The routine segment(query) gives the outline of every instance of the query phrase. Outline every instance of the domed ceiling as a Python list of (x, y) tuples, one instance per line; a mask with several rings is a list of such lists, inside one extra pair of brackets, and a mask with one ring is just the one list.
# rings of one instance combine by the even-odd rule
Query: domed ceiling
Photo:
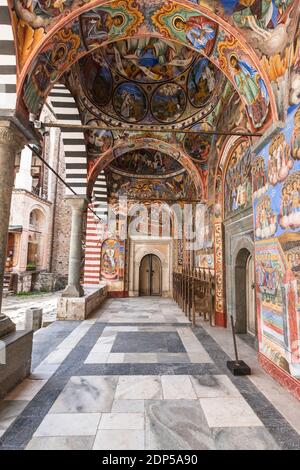
[[(162, 151), (152, 150), (146, 147), (141, 150), (127, 151), (118, 156), (115, 150), (119, 145), (150, 138), (174, 145), (184, 155), (190, 158), (205, 188), (213, 136), (204, 133), (214, 130), (225, 101), (232, 91), (232, 86), (222, 72), (208, 59), (201, 56), (190, 48), (171, 41), (152, 37), (141, 37), (116, 41), (100, 48), (79, 60), (65, 78), (66, 84), (76, 98), (81, 115), (82, 123), (94, 127), (85, 132), (90, 171), (93, 171), (102, 155), (112, 149), (115, 157), (106, 168), (109, 192), (112, 197), (119, 195), (126, 188), (137, 195), (148, 194), (151, 186), (153, 199), (159, 196), (166, 198), (187, 198), (192, 184), (185, 167)], [(190, 133), (180, 133), (184, 129)], [(110, 130), (100, 129), (108, 126)], [(144, 183), (149, 188), (145, 191)]]
[(199, 55), (187, 47), (171, 42), (148, 37), (144, 38), (124, 40), (112, 43), (107, 46), (80, 60), (77, 66), (80, 78), (77, 84), (81, 91), (81, 99), (86, 107), (94, 116), (107, 122), (108, 118), (124, 124), (163, 125), (174, 125), (183, 128), (201, 120), (213, 111), (217, 104), (226, 80), (221, 72), (207, 58), (199, 58)]

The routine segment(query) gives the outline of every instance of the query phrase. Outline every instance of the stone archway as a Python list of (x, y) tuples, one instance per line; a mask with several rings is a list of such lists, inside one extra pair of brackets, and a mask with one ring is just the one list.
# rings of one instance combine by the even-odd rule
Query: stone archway
[(143, 258), (148, 255), (153, 255), (157, 256), (161, 264), (161, 293), (162, 297), (168, 297), (171, 295), (172, 287), (172, 269), (171, 271), (172, 263), (172, 238), (162, 238), (132, 237), (130, 241), (129, 278), (129, 296), (134, 297), (139, 295), (140, 277), (140, 266)]

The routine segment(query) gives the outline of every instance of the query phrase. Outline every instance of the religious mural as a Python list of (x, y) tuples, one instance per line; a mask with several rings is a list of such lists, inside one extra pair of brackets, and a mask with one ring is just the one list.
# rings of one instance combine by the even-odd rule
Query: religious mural
[(113, 102), (114, 108), (117, 114), (123, 119), (129, 122), (137, 122), (142, 120), (145, 116), (147, 112), (148, 106), (147, 98), (142, 88), (135, 84), (128, 82), (124, 82), (118, 86), (114, 93), (113, 98)]
[[(235, 86), (245, 103), (254, 128), (259, 128), (267, 124), (270, 114), (270, 99), (268, 89), (249, 55), (244, 53), (239, 41), (215, 22), (194, 9), (189, 9), (176, 3), (160, 2), (153, 0), (150, 5), (141, 0), (134, 2), (127, 0), (120, 0), (87, 10), (78, 17), (74, 17), (70, 26), (76, 32), (78, 47), (72, 54), (72, 60), (65, 60), (59, 67), (55, 65), (52, 73), (46, 73), (41, 83), (31, 90), (30, 82), (44, 62), (49, 64), (49, 58), (43, 56), (43, 51), (53, 50), (53, 38), (46, 42), (32, 67), (25, 85), (24, 101), (28, 111), (36, 114), (40, 111), (43, 100), (52, 85), (69, 66), (87, 52), (98, 48), (96, 56), (100, 54), (104, 62), (101, 67), (101, 73), (94, 77), (95, 82), (91, 86), (100, 102), (110, 95), (106, 91), (108, 73), (105, 68), (104, 63), (109, 66), (114, 75), (146, 84), (176, 79), (195, 63), (189, 78), (188, 94), (185, 90), (180, 91), (181, 83), (152, 91), (151, 102), (152, 114), (160, 122), (174, 122), (183, 116), (187, 99), (192, 107), (199, 110), (209, 102), (218, 88), (217, 84), (221, 69)], [(32, 7), (26, 3), (24, 19), (18, 16), (16, 20), (17, 27), (21, 29), (18, 37), (23, 37), (24, 24), (29, 26)], [(52, 5), (66, 15), (82, 4), (78, 0), (74, 0), (68, 9), (68, 2), (56, 2)], [(132, 114), (132, 98), (126, 94), (125, 107), (125, 119), (129, 115), (133, 122), (140, 122)], [(33, 38), (28, 47), (25, 38), (19, 52), (28, 56), (30, 47), (34, 49), (37, 43)], [(42, 37), (49, 28), (55, 26), (52, 16), (49, 25), (41, 27)], [(224, 13), (227, 21), (231, 20), (227, 4)], [(222, 14), (221, 4), (217, 8), (214, 3), (212, 10)], [(210, 61), (204, 58), (196, 61), (198, 53), (209, 57)], [(205, 113), (201, 112), (196, 116), (195, 122), (203, 118)], [(44, 5), (52, 15), (51, 5), (45, 2)], [(169, 103), (160, 110), (167, 96)], [(56, 34), (64, 35), (65, 29), (58, 30)], [(141, 38), (127, 38), (141, 33)], [(152, 38), (144, 36), (150, 31)], [(163, 37), (153, 37), (153, 33)], [(26, 38), (33, 37), (30, 33)], [(104, 44), (103, 50), (98, 49)], [(148, 122), (152, 121), (149, 114)]]
[[(112, 132), (107, 130), (99, 129), (90, 129), (84, 133), (88, 156), (93, 158), (105, 152), (112, 147), (113, 143), (113, 139)], [(94, 126), (100, 126), (104, 124), (95, 120), (87, 121), (87, 125)]]
[(173, 173), (184, 171), (181, 165), (173, 158), (157, 150), (145, 149), (138, 149), (118, 157), (112, 162), (111, 167), (113, 169), (117, 169), (127, 174), (135, 176), (142, 175), (152, 176), (154, 177), (160, 175), (164, 176)]
[(165, 122), (167, 123), (176, 121), (183, 113), (185, 109), (186, 105), (186, 95), (182, 87), (174, 83), (169, 83), (160, 86), (155, 92), (152, 97), (151, 106), (154, 117), (159, 121)]
[(286, 141), (283, 133), (282, 133), (275, 136), (270, 146), (269, 151), (270, 155), (268, 165), (268, 179), (270, 184), (274, 185), (284, 180), (287, 176), (292, 168), (294, 163), (291, 157), (290, 152), (290, 148)]
[(113, 86), (112, 77), (110, 71), (107, 65), (105, 65), (97, 53), (95, 53), (84, 58), (80, 62), (80, 78), (82, 82), (86, 85), (85, 90), (88, 96), (95, 105), (102, 106), (106, 106), (109, 102), (111, 97), (112, 91), (112, 84)]
[(189, 74), (188, 85), (188, 96), (193, 106), (198, 107), (205, 105), (210, 98), (212, 94), (216, 87), (220, 77), (220, 72), (207, 58), (202, 58), (195, 63), (191, 69)]
[(125, 177), (113, 171), (109, 170), (106, 173), (108, 189), (109, 193), (112, 198), (117, 198), (125, 194), (129, 198), (138, 199), (136, 200), (145, 199), (178, 200), (192, 198), (195, 194), (194, 186), (186, 172), (180, 174), (176, 176), (162, 179), (154, 178), (148, 179), (129, 177)]
[[(263, 192), (256, 191), (253, 195), (255, 222), (257, 280), (260, 295), (258, 302), (258, 312), (261, 328), (260, 351), (279, 366), (295, 377), (300, 378), (299, 345), (299, 323), (300, 315), (299, 294), (300, 290), (299, 265), (300, 196), (300, 161), (293, 158), (291, 151), (294, 147), (294, 142), (297, 137), (298, 111), (295, 107), (289, 114), (284, 130), (278, 133), (260, 152), (259, 159), (263, 159), (265, 168), (268, 168), (268, 177), (269, 183)], [(270, 168), (275, 168), (274, 158), (278, 165), (276, 175), (280, 177), (270, 179)], [(274, 169), (271, 175), (275, 175)]]
[(262, 195), (267, 192), (268, 188), (268, 177), (264, 158), (262, 157), (258, 157), (256, 158), (255, 158), (252, 164), (252, 178), (253, 196), (254, 198), (258, 198)]
[(281, 227), (285, 229), (290, 228), (295, 229), (300, 228), (300, 171), (299, 171), (292, 174), (287, 178), (282, 187), (281, 202), (279, 220)]
[(102, 243), (101, 252), (101, 279), (103, 280), (116, 281), (121, 281), (124, 277), (125, 246), (123, 242), (113, 239), (107, 239)]
[(295, 114), (294, 121), (294, 128), (291, 143), (291, 156), (296, 160), (300, 160), (300, 109), (299, 107)]
[(277, 221), (277, 216), (273, 211), (271, 207), (271, 200), (270, 196), (266, 195), (259, 200), (257, 207), (255, 221), (255, 232), (257, 239), (261, 239), (268, 238), (272, 237), (276, 232), (278, 226)]
[(156, 83), (160, 81), (168, 81), (173, 79), (182, 74), (191, 64), (195, 58), (195, 52), (186, 46), (182, 46), (170, 41), (163, 41), (154, 37), (143, 37), (118, 41), (107, 45), (101, 53), (104, 59), (114, 73), (122, 75), (123, 77), (132, 81), (151, 83)]
[(143, 16), (139, 9), (133, 6), (133, 2), (125, 0), (113, 2), (111, 5), (105, 5), (89, 10), (81, 15), (80, 20), (82, 36), (86, 49), (94, 49), (110, 39), (118, 38), (120, 35), (135, 31), (142, 22), (143, 20)]
[(193, 132), (190, 134), (186, 134), (184, 141), (184, 149), (188, 155), (189, 155), (194, 159), (199, 162), (207, 162), (210, 154), (211, 147), (213, 136), (208, 134), (204, 134), (200, 131), (212, 130), (211, 126), (203, 124), (196, 124), (189, 129)]
[(248, 141), (244, 141), (238, 145), (230, 157), (225, 176), (224, 189), (225, 194), (224, 198), (225, 210), (225, 217), (231, 216), (236, 212), (251, 207), (252, 195), (251, 166), (251, 150)]

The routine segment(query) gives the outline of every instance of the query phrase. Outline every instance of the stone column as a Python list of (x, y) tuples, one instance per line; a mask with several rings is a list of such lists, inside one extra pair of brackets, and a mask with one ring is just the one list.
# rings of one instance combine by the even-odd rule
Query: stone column
[(14, 169), (16, 153), (21, 150), (26, 141), (15, 125), (8, 121), (0, 121), (0, 212), (1, 216), (0, 231), (0, 337), (5, 335), (15, 330), (15, 324), (7, 317), (1, 313), (1, 309), (3, 290), (3, 281), (6, 258), (8, 231), (12, 193), (14, 182)]
[(87, 207), (87, 199), (83, 196), (68, 196), (66, 199), (67, 203), (71, 206), (72, 212), (71, 230), (69, 258), (68, 285), (61, 296), (66, 297), (82, 297), (84, 294), (83, 288), (80, 284), (82, 253), (82, 243), (83, 221)]
[(15, 187), (17, 189), (24, 189), (30, 192), (32, 191), (32, 180), (31, 171), (32, 157), (32, 153), (29, 148), (26, 147), (22, 150), (20, 162), (20, 167), (18, 173), (16, 174)]

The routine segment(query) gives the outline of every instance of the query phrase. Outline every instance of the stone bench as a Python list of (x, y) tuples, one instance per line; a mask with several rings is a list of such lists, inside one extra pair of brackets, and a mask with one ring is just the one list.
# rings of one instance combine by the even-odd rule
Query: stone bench
[(58, 299), (57, 312), (57, 320), (84, 320), (88, 318), (90, 314), (100, 306), (107, 297), (107, 287), (104, 285), (95, 289), (85, 288), (85, 293), (83, 297), (61, 297)]

